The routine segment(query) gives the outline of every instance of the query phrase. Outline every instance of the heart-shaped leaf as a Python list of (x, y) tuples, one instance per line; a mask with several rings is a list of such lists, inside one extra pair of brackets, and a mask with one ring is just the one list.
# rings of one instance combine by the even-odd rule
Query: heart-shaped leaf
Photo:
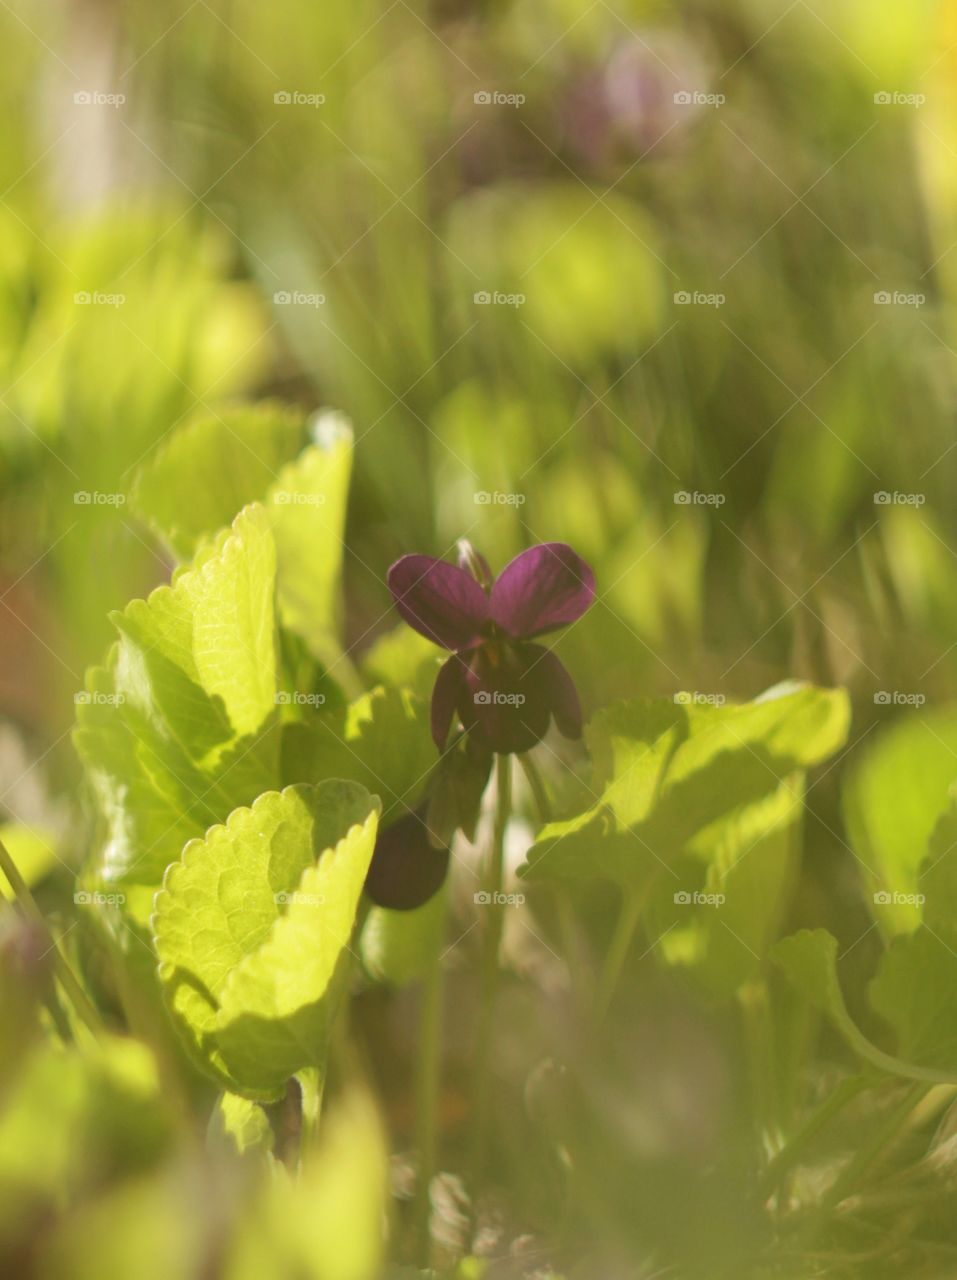
[(153, 926), (164, 994), (174, 1019), (201, 1065), (238, 1093), (256, 1099), (278, 1098), (292, 1074), (324, 1061), (332, 1018), (348, 967), (349, 944), (359, 899), (375, 842), (380, 802), (356, 783), (329, 780), (316, 787), (299, 785), (261, 795), (251, 807), (235, 810), (225, 823), (185, 846), (182, 858), (170, 867), (156, 899)]

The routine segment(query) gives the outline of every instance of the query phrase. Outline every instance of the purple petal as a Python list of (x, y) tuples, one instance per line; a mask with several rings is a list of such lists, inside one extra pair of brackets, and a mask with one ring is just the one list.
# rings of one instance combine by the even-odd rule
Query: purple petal
[(582, 736), (582, 715), (580, 702), (575, 685), (567, 670), (555, 654), (549, 650), (543, 650), (536, 673), (543, 686), (547, 685), (549, 702), (556, 726), (564, 737), (576, 740)]
[(594, 601), (595, 585), (592, 569), (565, 543), (547, 543), (533, 547), (514, 558), (496, 579), (491, 592), (491, 617), (506, 633), (517, 638), (530, 638), (576, 621)]
[(390, 826), (379, 832), (365, 884), (366, 893), (376, 905), (394, 910), (412, 910), (424, 904), (438, 891), (445, 879), (449, 861), (449, 850), (444, 848), (437, 850), (430, 843), (428, 830), (423, 820), (424, 812), (404, 815)]
[(433, 739), (440, 751), (444, 749), (454, 714), (466, 682), (467, 668), (457, 655), (452, 655), (439, 670), (433, 690), (431, 705), (431, 728)]
[(442, 647), (453, 650), (466, 648), (476, 642), (486, 625), (489, 617), (489, 598), (472, 576), (464, 570), (439, 559), (423, 555), (406, 555), (391, 566), (388, 575), (388, 585), (395, 599), (396, 607), (406, 622), (421, 634)]
[(459, 709), (463, 722), (468, 728), (470, 716), (476, 736), (489, 750), (502, 754), (526, 752), (543, 738), (553, 715), (561, 731), (573, 737), (580, 733), (580, 713), (577, 696), (569, 676), (557, 658), (540, 645), (525, 644), (502, 651), (494, 661), (484, 649), (477, 652), (469, 670)]

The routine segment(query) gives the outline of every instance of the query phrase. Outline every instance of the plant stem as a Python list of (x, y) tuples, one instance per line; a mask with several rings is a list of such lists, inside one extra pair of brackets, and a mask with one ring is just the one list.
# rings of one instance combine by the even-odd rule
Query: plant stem
[(768, 1004), (767, 985), (761, 979), (755, 978), (745, 983), (739, 988), (737, 997), (742, 1016), (750, 1071), (754, 1118), (759, 1139), (764, 1144), (768, 1135), (778, 1133), (776, 1111), (774, 1050)]
[(476, 1031), (472, 1121), (471, 1165), (473, 1190), (479, 1186), (484, 1176), (487, 1146), (491, 1083), (490, 1072), (491, 1039), (499, 977), (499, 956), (504, 920), (501, 898), (504, 878), (504, 850), (506, 830), (511, 808), (511, 761), (508, 755), (498, 755), (496, 763), (497, 802), (486, 882), (490, 900), (484, 908), (488, 914), (484, 943), (482, 984)]
[(921, 1098), (928, 1090), (929, 1086), (922, 1082), (915, 1082), (907, 1088), (897, 1105), (890, 1110), (883, 1123), (877, 1127), (870, 1141), (861, 1146), (812, 1214), (801, 1239), (812, 1239), (823, 1225), (827, 1215), (843, 1201), (856, 1187), (861, 1178), (884, 1148), (897, 1134)]
[(48, 944), (49, 952), (53, 957), (54, 972), (63, 990), (71, 1000), (77, 1013), (94, 1036), (99, 1036), (104, 1029), (98, 1013), (70, 968), (50, 930), (44, 917), (5, 845), (0, 839), (0, 867), (14, 892), (21, 910), (37, 928)]
[(323, 1093), (326, 1073), (325, 1068), (316, 1066), (301, 1069), (296, 1075), (301, 1097), (301, 1116), (299, 1160), (301, 1165), (303, 1161), (315, 1148), (318, 1142)]
[(775, 1155), (769, 1163), (759, 1188), (762, 1199), (769, 1197), (781, 1181), (801, 1157), (817, 1135), (849, 1102), (861, 1092), (873, 1084), (864, 1077), (857, 1076), (844, 1081), (834, 1089), (822, 1105), (814, 1112), (806, 1123)]
[(615, 992), (623, 966), (635, 934), (645, 902), (645, 893), (627, 889), (623, 894), (619, 915), (599, 979), (595, 999), (595, 1011), (597, 1022), (602, 1022), (606, 1016)]
[(544, 824), (552, 820), (551, 807), (545, 785), (537, 766), (531, 755), (527, 753), (517, 756), (528, 781), (533, 795), (540, 820)]
[[(438, 1107), (441, 1069), (443, 996), (444, 984), (439, 952), (446, 936), (443, 926), (436, 929), (436, 946), (423, 984), (420, 1017), (420, 1035), (416, 1085), (416, 1110), (418, 1165), (416, 1200), (413, 1217), (417, 1256), (420, 1266), (428, 1265), (430, 1201), (430, 1189), (437, 1162)], [(445, 914), (443, 909), (442, 922), (444, 926)]]
[[(585, 992), (583, 978), (582, 949), (567, 885), (559, 880), (554, 885), (554, 897), (562, 950), (565, 956), (572, 992), (580, 1008), (585, 1008)], [(541, 824), (552, 822), (552, 812), (547, 790), (535, 760), (529, 752), (517, 757), (523, 769), (533, 795)]]

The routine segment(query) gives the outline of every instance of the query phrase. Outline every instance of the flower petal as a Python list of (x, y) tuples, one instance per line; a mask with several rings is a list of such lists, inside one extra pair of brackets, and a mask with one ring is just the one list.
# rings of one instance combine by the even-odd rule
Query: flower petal
[(558, 659), (540, 645), (525, 644), (511, 647), (494, 661), (485, 651), (479, 649), (471, 665), (459, 709), (462, 720), (488, 749), (499, 754), (522, 753), (530, 749), (544, 737), (553, 714), (562, 732), (580, 733), (580, 715), (577, 696), (569, 676)]
[(489, 619), (489, 598), (472, 576), (466, 571), (443, 560), (423, 555), (406, 555), (392, 565), (388, 574), (388, 585), (395, 599), (396, 607), (406, 622), (425, 637), (447, 649), (457, 650), (468, 647), (479, 638)]
[(494, 583), (491, 594), (491, 615), (494, 621), (512, 637), (531, 638), (575, 621), (590, 607), (596, 594), (593, 570), (565, 543), (546, 543), (533, 547), (514, 558), (503, 570)]
[(431, 728), (433, 739), (440, 751), (444, 749), (454, 714), (467, 678), (467, 668), (459, 657), (454, 654), (440, 667), (433, 690), (431, 704)]
[(449, 860), (449, 848), (435, 849), (430, 842), (428, 832), (420, 812), (407, 814), (379, 833), (365, 884), (366, 893), (376, 905), (395, 910), (413, 910), (428, 901), (441, 886), (446, 877)]
[(579, 697), (572, 678), (563, 664), (551, 650), (543, 650), (543, 655), (539, 662), (540, 673), (538, 677), (543, 686), (548, 685), (548, 698), (556, 727), (565, 738), (576, 739), (582, 737), (582, 715)]

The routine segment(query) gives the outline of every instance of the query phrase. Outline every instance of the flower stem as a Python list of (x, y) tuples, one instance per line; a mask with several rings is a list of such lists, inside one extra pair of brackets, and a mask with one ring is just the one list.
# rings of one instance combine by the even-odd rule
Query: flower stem
[(491, 1086), (490, 1063), (492, 1030), (499, 978), (499, 956), (504, 920), (501, 898), (503, 885), (505, 836), (511, 808), (511, 763), (509, 755), (498, 755), (496, 763), (496, 780), (497, 800), (486, 885), (490, 899), (485, 908), (487, 915), (484, 944), (482, 983), (475, 1041), (475, 1066), (473, 1090), (471, 1169), (473, 1190), (479, 1186), (484, 1176), (486, 1159)]
[(618, 918), (599, 979), (595, 1001), (596, 1020), (600, 1023), (604, 1021), (615, 993), (624, 963), (631, 946), (645, 903), (645, 893), (625, 889)]
[(551, 807), (545, 785), (537, 766), (531, 755), (526, 753), (517, 756), (527, 779), (534, 798), (541, 822), (545, 824), (551, 821)]
[(445, 897), (442, 889), (443, 901), (441, 923), (435, 930), (435, 947), (424, 981), (421, 997), (419, 1050), (416, 1068), (416, 1144), (418, 1155), (418, 1171), (416, 1197), (413, 1219), (417, 1256), (420, 1265), (428, 1265), (430, 1202), (430, 1190), (437, 1163), (438, 1131), (438, 1110), (441, 1070), (443, 997), (444, 983), (441, 965), (441, 950), (445, 941)]
[[(554, 885), (554, 896), (558, 925), (572, 992), (580, 1008), (585, 1008), (585, 994), (581, 948), (574, 914), (567, 884), (557, 880)], [(536, 763), (530, 752), (517, 757), (522, 767), (534, 798), (540, 821), (544, 825), (552, 821), (552, 810), (546, 787)]]
[(49, 952), (52, 956), (54, 973), (66, 995), (70, 998), (78, 1015), (93, 1034), (98, 1037), (103, 1029), (101, 1018), (80, 984), (63, 955), (30, 891), (5, 845), (0, 839), (0, 867), (14, 892), (21, 911), (36, 927), (47, 943)]

